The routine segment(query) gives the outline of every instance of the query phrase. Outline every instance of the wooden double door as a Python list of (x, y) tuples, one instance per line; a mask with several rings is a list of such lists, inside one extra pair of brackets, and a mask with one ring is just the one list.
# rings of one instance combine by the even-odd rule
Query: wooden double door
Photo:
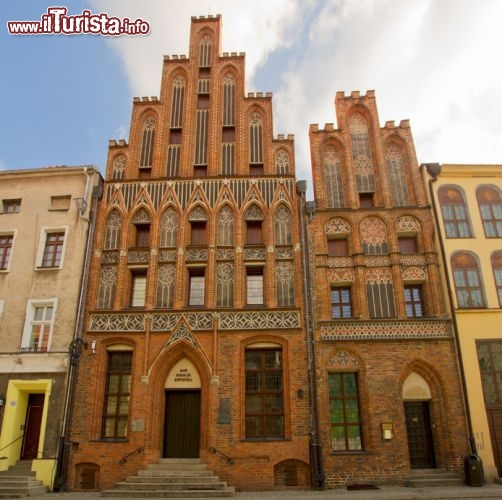
[(200, 442), (200, 413), (201, 395), (200, 390), (165, 390), (165, 414), (164, 437), (164, 457), (169, 458), (195, 458), (199, 457)]
[(410, 402), (406, 401), (404, 404), (405, 416), (407, 431), (408, 443), (410, 463), (411, 468), (435, 468), (435, 457), (429, 407), (429, 401)]

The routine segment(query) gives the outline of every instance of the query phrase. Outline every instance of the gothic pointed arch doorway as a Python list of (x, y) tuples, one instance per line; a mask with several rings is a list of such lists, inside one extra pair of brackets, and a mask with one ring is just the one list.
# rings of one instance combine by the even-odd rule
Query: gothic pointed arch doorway
[(182, 357), (173, 367), (167, 377), (164, 388), (165, 396), (164, 436), (163, 445), (163, 456), (167, 458), (199, 458), (200, 441), (201, 395), (201, 384), (199, 372), (190, 360)]

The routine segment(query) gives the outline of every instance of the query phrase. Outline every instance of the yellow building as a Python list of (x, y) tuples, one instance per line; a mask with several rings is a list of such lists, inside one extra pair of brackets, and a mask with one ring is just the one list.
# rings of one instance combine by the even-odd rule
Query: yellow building
[(471, 440), (483, 462), (486, 481), (491, 481), (501, 475), (502, 469), (502, 331), (500, 327), (502, 320), (502, 165), (450, 165), (426, 164), (424, 170), (435, 211), (445, 267), (447, 274), (447, 286), (455, 318), (460, 361), (464, 377), (470, 421)]

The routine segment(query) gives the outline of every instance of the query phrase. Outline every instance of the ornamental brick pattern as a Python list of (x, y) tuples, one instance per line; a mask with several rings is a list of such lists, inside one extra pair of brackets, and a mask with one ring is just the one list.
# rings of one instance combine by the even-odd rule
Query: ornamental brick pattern
[[(409, 123), (403, 120), (397, 127), (392, 121), (380, 128), (374, 92), (370, 91), (364, 95), (354, 92), (349, 96), (337, 93), (335, 103), (338, 128), (331, 124), (310, 126), (310, 139), (315, 199), (315, 211), (308, 223), (313, 282), (314, 326), (319, 434), (326, 487), (333, 488), (355, 483), (403, 482), (414, 467), (437, 467), (461, 472), (462, 458), (468, 451), (464, 411), (451, 323), (439, 279), (439, 255), (435, 245), (433, 215), (428, 205), (419, 171)], [(336, 410), (342, 399), (332, 381), (333, 374), (354, 373), (357, 381), (357, 410), (345, 408), (343, 415)], [(412, 419), (406, 416), (406, 406), (416, 404), (429, 414), (424, 425), (430, 433), (428, 444), (428, 463), (424, 464)], [(342, 425), (350, 432), (357, 432), (359, 441), (348, 440), (346, 449), (339, 449), (339, 432)], [(346, 239), (345, 253), (330, 253), (330, 242), (334, 240)], [(392, 438), (384, 439), (382, 424), (391, 424)], [(420, 293), (420, 305), (410, 304), (409, 293)], [(343, 292), (346, 302), (331, 304), (331, 297), (339, 301)], [(335, 162), (341, 167), (334, 175)]]

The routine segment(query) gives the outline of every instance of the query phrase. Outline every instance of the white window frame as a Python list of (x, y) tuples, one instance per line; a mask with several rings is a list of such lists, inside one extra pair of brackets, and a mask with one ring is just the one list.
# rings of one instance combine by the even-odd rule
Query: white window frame
[(57, 298), (49, 298), (44, 300), (28, 300), (25, 317), (25, 322), (21, 344), (21, 350), (30, 348), (30, 344), (32, 331), (32, 324), (34, 320), (34, 315), (36, 307), (52, 306), (53, 310), (52, 318), (47, 341), (47, 352), (50, 350), (57, 311)]
[(12, 236), (13, 238), (8, 264), (6, 269), (0, 269), (0, 273), (5, 273), (9, 272), (11, 267), (14, 253), (15, 246), (17, 235), (17, 230), (15, 229), (6, 229), (0, 231), (0, 235), (3, 236)]
[(4, 300), (2, 299), (0, 299), (0, 319), (2, 318), (4, 306)]
[[(67, 226), (61, 226), (57, 227), (41, 227), (39, 245), (37, 253), (36, 264), (36, 270), (53, 270), (60, 269), (63, 267), (67, 244), (68, 243), (69, 227)], [(61, 259), (59, 266), (50, 267), (46, 267), (42, 266), (43, 258), (47, 237), (50, 234), (55, 233), (59, 233), (64, 231), (64, 240), (62, 252)]]

